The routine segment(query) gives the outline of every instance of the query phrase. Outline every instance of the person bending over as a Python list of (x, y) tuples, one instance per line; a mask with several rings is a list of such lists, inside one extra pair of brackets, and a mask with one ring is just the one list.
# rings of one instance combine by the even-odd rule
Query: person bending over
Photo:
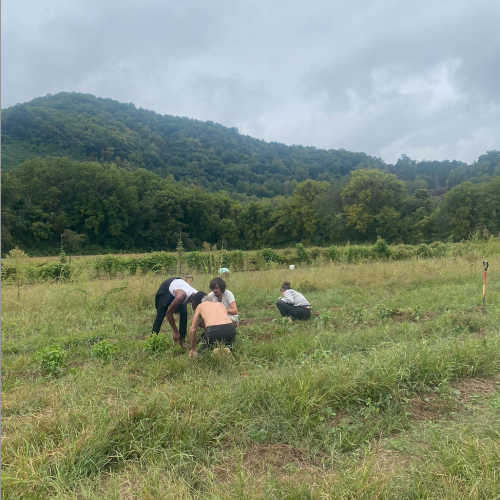
[(221, 277), (216, 277), (210, 281), (209, 287), (212, 291), (204, 299), (204, 301), (209, 301), (222, 303), (226, 306), (228, 315), (236, 327), (237, 327), (239, 323), (238, 310), (235, 301), (234, 295), (228, 290), (226, 290), (226, 282)]
[(292, 289), (289, 282), (285, 281), (282, 285), (280, 290), (283, 296), (275, 303), (282, 317), (288, 316), (290, 323), (294, 319), (308, 319), (311, 314), (311, 308), (309, 303), (302, 294)]
[[(198, 292), (181, 278), (169, 278), (160, 285), (155, 297), (155, 306), (157, 313), (152, 329), (152, 334), (159, 334), (165, 315), (173, 331), (173, 341), (180, 344), (182, 348), (185, 347), (185, 339), (187, 331), (187, 303), (192, 302), (193, 296)], [(179, 322), (179, 328), (177, 328), (173, 314), (178, 313), (180, 317)]]
[[(228, 316), (226, 307), (223, 303), (208, 301), (202, 302), (202, 299), (207, 295), (203, 292), (198, 292), (193, 299), (192, 306), (195, 311), (195, 313), (190, 330), (190, 357), (197, 356), (198, 352), (201, 352), (212, 347), (217, 343), (222, 343), (231, 347), (236, 337), (236, 330), (232, 321)], [(204, 332), (201, 337), (202, 343), (197, 353), (196, 349), (196, 330), (202, 321), (204, 325)], [(230, 353), (229, 348), (226, 352)]]
[(230, 272), (231, 271), (227, 268), (223, 267), (218, 270), (217, 274), (219, 277), (224, 276), (227, 278), (229, 276)]

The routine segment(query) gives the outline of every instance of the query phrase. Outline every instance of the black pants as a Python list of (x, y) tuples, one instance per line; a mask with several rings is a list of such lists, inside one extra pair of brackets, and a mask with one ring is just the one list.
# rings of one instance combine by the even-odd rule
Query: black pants
[(201, 337), (202, 341), (201, 345), (198, 351), (200, 352), (214, 346), (214, 344), (220, 343), (225, 345), (232, 346), (234, 342), (236, 334), (237, 333), (233, 323), (229, 324), (218, 325), (207, 327)]
[(310, 307), (302, 306), (296, 306), (289, 304), (282, 300), (277, 300), (276, 305), (282, 317), (283, 316), (289, 316), (295, 319), (307, 319), (311, 316), (311, 311)]
[[(160, 329), (167, 312), (168, 308), (175, 298), (172, 294), (169, 293), (165, 294), (160, 294), (155, 296), (155, 303), (157, 314), (153, 324), (152, 331), (157, 334), (160, 332)], [(177, 309), (177, 311), (173, 314), (179, 313), (180, 317), (179, 326), (179, 330), (181, 342), (186, 338), (187, 328), (187, 304), (181, 304)]]

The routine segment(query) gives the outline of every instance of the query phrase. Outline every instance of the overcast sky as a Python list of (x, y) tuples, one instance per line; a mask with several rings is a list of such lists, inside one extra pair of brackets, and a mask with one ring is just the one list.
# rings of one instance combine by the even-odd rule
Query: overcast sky
[(455, 159), (471, 162), (487, 150), (500, 149), (500, 0), (312, 0), (306, 1), (162, 0), (3, 0), (2, 5), (2, 108), (60, 91), (77, 91), (131, 103), (161, 113), (213, 121), (238, 128), (241, 133), (269, 141), (366, 152), (392, 163), (404, 153), (415, 159)]

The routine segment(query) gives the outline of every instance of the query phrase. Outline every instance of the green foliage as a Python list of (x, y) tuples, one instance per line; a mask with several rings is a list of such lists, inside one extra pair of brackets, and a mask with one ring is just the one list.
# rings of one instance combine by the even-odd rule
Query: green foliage
[(377, 305), (376, 307), (380, 318), (384, 320), (386, 320), (391, 317), (396, 313), (394, 309), (388, 307), (382, 304), (383, 305)]
[(338, 260), (339, 258), (339, 253), (335, 247), (334, 246), (330, 246), (328, 249), (328, 256), (330, 259), (330, 260), (334, 262)]
[(178, 259), (173, 255), (166, 252), (153, 252), (153, 253), (138, 257), (125, 258), (108, 255), (104, 257), (96, 258), (93, 262), (93, 268), (97, 277), (104, 275), (111, 279), (119, 274), (127, 272), (132, 275), (136, 274), (138, 267), (142, 274), (155, 273), (166, 273), (174, 269)]
[(281, 318), (276, 318), (272, 320), (272, 322), (275, 326), (275, 332), (281, 334), (285, 334), (289, 332), (291, 328), (291, 325), (288, 317), (279, 317)]
[(153, 334), (150, 338), (146, 340), (144, 344), (143, 351), (151, 355), (159, 355), (164, 353), (168, 348), (168, 343), (165, 335), (159, 335)]
[(277, 263), (281, 263), (283, 259), (282, 259), (276, 251), (270, 248), (266, 248), (261, 250), (260, 249), (259, 253), (264, 259), (267, 264)]
[[(295, 264), (299, 261), (298, 254), (302, 256), (301, 261), (311, 263), (313, 255), (316, 262), (327, 263), (326, 257), (336, 256), (336, 262), (362, 263), (374, 260), (409, 260), (415, 258), (441, 258), (463, 255), (500, 255), (500, 240), (492, 237), (486, 242), (483, 237), (478, 236), (465, 242), (443, 244), (439, 242), (432, 244), (385, 246), (383, 241), (372, 246), (350, 245), (343, 247), (332, 246), (327, 249), (315, 247), (306, 249), (301, 244), (295, 249), (267, 249), (244, 252), (240, 250), (227, 251), (212, 249), (202, 252), (190, 252), (182, 255), (182, 266), (190, 271), (214, 275), (220, 267), (228, 267), (231, 271), (262, 270)], [(77, 279), (80, 272), (86, 270), (90, 278), (105, 278), (109, 279), (137, 274), (139, 269), (142, 275), (153, 274), (174, 274), (178, 259), (177, 255), (165, 252), (154, 252), (136, 257), (122, 257), (109, 255), (86, 260), (75, 259), (72, 264), (62, 264), (58, 262), (31, 264), (27, 258), (16, 268), (15, 262), (11, 257), (2, 260), (1, 275), (6, 284), (15, 283), (17, 275), (20, 284), (50, 281), (64, 281)]]
[(311, 259), (303, 244), (299, 243), (295, 245), (296, 253), (296, 258), (298, 263), (302, 263), (309, 264), (311, 263)]
[(259, 443), (263, 442), (266, 438), (268, 434), (266, 430), (262, 428), (259, 431), (255, 424), (250, 424), (248, 427), (248, 435), (254, 442)]
[(366, 311), (364, 307), (355, 307), (353, 311), (352, 310), (350, 314), (350, 318), (351, 320), (353, 325), (362, 324), (366, 323)]
[(377, 237), (377, 241), (374, 246), (373, 249), (374, 253), (378, 256), (382, 258), (387, 257), (389, 250), (387, 243), (383, 238), (379, 237)]
[(6, 260), (2, 262), (2, 279), (8, 280), (11, 279), (16, 279), (17, 273), (19, 272), (20, 279), (24, 282), (33, 283), (44, 281), (56, 281), (70, 279), (72, 267), (69, 263), (52, 263), (37, 265), (30, 265), (26, 262), (23, 268), (17, 268), (8, 261)]
[(67, 257), (63, 246), (61, 246), (60, 252), (58, 258), (59, 256), (59, 261), (61, 264), (65, 264), (67, 261)]
[[(63, 156), (80, 161), (98, 161), (105, 165), (113, 164), (128, 170), (143, 168), (156, 172), (162, 177), (172, 176), (186, 183), (207, 186), (211, 190), (235, 191), (260, 197), (289, 196), (296, 184), (307, 178), (316, 179), (320, 173), (323, 181), (345, 176), (361, 163), (368, 167), (376, 168), (384, 165), (381, 160), (362, 153), (353, 153), (343, 150), (326, 150), (308, 147), (269, 143), (239, 134), (236, 128), (228, 128), (218, 124), (159, 114), (128, 104), (78, 93), (60, 93), (55, 95), (38, 98), (2, 111), (2, 151), (6, 159), (6, 168), (9, 169), (25, 160), (48, 156)], [(231, 227), (225, 227), (224, 233), (227, 238), (231, 237)]]
[(45, 348), (35, 353), (35, 359), (40, 360), (40, 366), (41, 370), (51, 376), (56, 377), (62, 375), (62, 369), (66, 366), (64, 362), (66, 356), (64, 351), (60, 345), (56, 344)]
[(372, 251), (373, 251), (372, 247), (364, 246), (353, 246), (350, 245), (345, 249), (345, 253), (348, 263), (354, 263), (367, 261), (371, 259), (373, 255)]
[[(395, 175), (388, 175), (376, 170), (358, 170), (352, 173), (350, 183), (342, 192), (342, 199), (344, 203), (344, 211), (349, 225), (353, 226), (359, 233), (373, 236), (378, 221), (379, 225), (378, 230), (383, 233), (390, 232), (390, 224), (394, 225), (398, 223), (399, 215), (396, 211), (401, 206), (405, 190), (404, 183), (398, 180)], [(386, 221), (388, 212), (381, 218), (384, 210), (393, 210), (391, 213), (390, 222)]]
[(259, 249), (292, 246), (298, 243), (321, 246), (341, 245), (348, 241), (369, 245), (379, 236), (389, 243), (428, 244), (435, 239), (461, 241), (478, 231), (497, 236), (500, 231), (500, 151), (489, 151), (471, 165), (456, 161), (413, 161), (404, 154), (395, 165), (385, 165), (382, 160), (361, 153), (268, 143), (239, 134), (237, 130), (213, 123), (161, 115), (126, 104), (79, 93), (61, 93), (17, 105), (2, 112), (2, 144), (4, 175), (2, 179), (2, 248), (4, 253), (17, 246), (28, 249), (31, 255), (57, 255), (62, 244), (68, 252), (92, 255), (118, 251), (130, 253), (175, 250), (181, 232), (185, 251), (196, 251), (205, 242), (226, 249)]
[(103, 341), (95, 343), (91, 348), (90, 352), (92, 357), (96, 359), (102, 360), (103, 362), (107, 362), (111, 360), (117, 352), (116, 346), (107, 340), (103, 340)]
[(431, 250), (429, 246), (425, 244), (421, 244), (417, 246), (416, 252), (418, 257), (429, 257), (431, 254)]

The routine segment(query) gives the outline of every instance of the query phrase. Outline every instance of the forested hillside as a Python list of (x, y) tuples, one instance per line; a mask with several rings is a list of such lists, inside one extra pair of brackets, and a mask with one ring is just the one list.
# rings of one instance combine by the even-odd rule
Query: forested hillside
[(62, 93), (32, 100), (28, 103), (16, 105), (2, 112), (2, 169), (6, 171), (28, 159), (40, 156), (62, 156), (81, 161), (113, 162), (121, 168), (131, 171), (144, 168), (164, 178), (171, 174), (177, 180), (212, 191), (225, 190), (265, 197), (290, 194), (297, 183), (309, 179), (329, 181), (346, 175), (356, 168), (380, 168), (385, 166), (382, 160), (360, 153), (354, 153), (343, 150), (324, 150), (308, 147), (269, 143), (240, 134), (236, 128), (228, 128), (215, 123), (163, 115), (127, 104), (79, 93)]
[(413, 161), (404, 154), (394, 166), (362, 153), (269, 143), (239, 134), (237, 130), (213, 123), (161, 115), (127, 104), (83, 94), (61, 93), (4, 110), (2, 114), (2, 254), (18, 244), (33, 254), (56, 253), (62, 243), (74, 252), (97, 253), (108, 251), (146, 251), (175, 249), (181, 233), (185, 250), (200, 248), (204, 242), (242, 249), (289, 246), (298, 243), (318, 246), (351, 242), (374, 242), (380, 236), (390, 243), (416, 244), (449, 239), (459, 241), (478, 231), (481, 235), (498, 235), (500, 230), (500, 151), (489, 151), (471, 165), (456, 161)]

